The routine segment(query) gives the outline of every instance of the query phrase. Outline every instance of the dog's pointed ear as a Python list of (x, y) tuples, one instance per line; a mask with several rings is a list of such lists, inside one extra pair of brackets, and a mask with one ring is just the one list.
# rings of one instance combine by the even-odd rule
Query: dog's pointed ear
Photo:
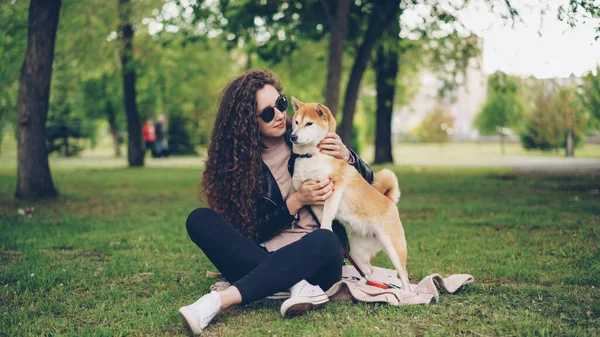
[(315, 107), (316, 110), (320, 117), (324, 116), (326, 114), (324, 110), (324, 106), (318, 103), (317, 103)]
[(292, 104), (294, 111), (296, 111), (302, 107), (306, 104), (302, 102), (296, 98), (292, 96), (291, 99)]
[(317, 103), (316, 106), (316, 110), (320, 116), (321, 116), (328, 121), (328, 131), (331, 132), (336, 132), (336, 129), (337, 123), (330, 109), (325, 106), (321, 104)]

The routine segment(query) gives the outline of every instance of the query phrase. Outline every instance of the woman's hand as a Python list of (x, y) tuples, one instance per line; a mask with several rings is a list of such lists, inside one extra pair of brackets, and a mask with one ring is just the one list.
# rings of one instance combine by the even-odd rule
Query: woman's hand
[(342, 160), (349, 161), (350, 157), (350, 152), (347, 147), (343, 143), (340, 137), (334, 132), (329, 132), (323, 140), (317, 146), (320, 150), (321, 153), (329, 155)]
[(311, 205), (323, 205), (325, 202), (332, 194), (335, 190), (334, 183), (329, 179), (325, 181), (307, 181), (302, 184), (297, 192), (293, 194), (287, 199), (286, 203), (291, 214), (296, 214), (302, 206)]
[(308, 181), (304, 182), (296, 193), (298, 197), (299, 202), (304, 206), (309, 205), (323, 205), (324, 203), (331, 195), (335, 190), (334, 186), (334, 182), (329, 179), (321, 182), (319, 181)]

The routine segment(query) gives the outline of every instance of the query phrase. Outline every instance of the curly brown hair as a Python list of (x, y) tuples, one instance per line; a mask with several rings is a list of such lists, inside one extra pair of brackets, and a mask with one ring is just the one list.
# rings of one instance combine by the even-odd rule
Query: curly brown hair
[(281, 94), (282, 88), (278, 76), (270, 70), (249, 70), (231, 80), (222, 92), (219, 100), (216, 120), (208, 150), (208, 157), (206, 161), (202, 184), (209, 207), (222, 216), (236, 228), (242, 234), (252, 239), (257, 239), (255, 228), (257, 196), (262, 192), (262, 160), (259, 139), (259, 124), (257, 116), (257, 108), (256, 93), (266, 85), (271, 85)]

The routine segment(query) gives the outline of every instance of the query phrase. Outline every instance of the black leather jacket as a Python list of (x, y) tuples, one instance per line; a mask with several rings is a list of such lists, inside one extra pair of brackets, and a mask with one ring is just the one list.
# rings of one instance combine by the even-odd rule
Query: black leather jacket
[[(283, 230), (293, 225), (297, 220), (296, 216), (291, 215), (284, 201), (276, 181), (266, 164), (263, 162), (262, 167), (263, 195), (260, 195), (257, 203), (256, 226), (256, 231), (258, 235), (258, 242), (265, 242)], [(373, 177), (373, 171), (369, 164), (365, 162), (351, 149), (349, 149), (354, 161), (353, 165), (369, 183), (372, 183)], [(334, 220), (332, 229), (338, 236), (343, 247), (349, 252), (349, 244), (347, 235), (343, 225)], [(295, 159), (293, 152), (288, 164), (288, 170), (293, 174)], [(288, 128), (285, 135), (285, 139), (289, 146), (292, 146), (290, 139), (291, 129)], [(318, 221), (309, 207), (310, 212), (318, 223)]]

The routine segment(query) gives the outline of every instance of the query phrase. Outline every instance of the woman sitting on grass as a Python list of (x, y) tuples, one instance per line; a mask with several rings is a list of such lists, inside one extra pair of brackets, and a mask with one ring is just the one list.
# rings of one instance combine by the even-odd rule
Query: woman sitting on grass
[[(340, 280), (343, 262), (342, 247), (348, 248), (348, 240), (342, 225), (334, 224), (334, 233), (319, 228), (318, 222), (305, 206), (322, 205), (334, 190), (334, 181), (307, 181), (295, 192), (291, 177), (294, 160), (289, 139), (291, 130), (286, 122), (287, 98), (282, 95), (282, 88), (276, 75), (269, 70), (250, 70), (235, 78), (227, 85), (221, 95), (202, 183), (210, 208), (198, 208), (189, 215), (186, 224), (190, 238), (205, 254), (231, 285), (223, 291), (206, 294), (194, 303), (179, 309), (185, 324), (194, 334), (199, 334), (218, 313), (233, 305), (249, 303), (281, 291), (291, 290), (291, 297), (282, 303), (281, 312), (284, 317), (301, 314), (305, 310), (321, 306), (329, 300), (322, 290), (327, 289)], [(337, 134), (332, 133), (320, 144), (321, 152), (346, 160), (360, 171), (367, 181), (372, 182), (372, 169), (343, 144)]]

